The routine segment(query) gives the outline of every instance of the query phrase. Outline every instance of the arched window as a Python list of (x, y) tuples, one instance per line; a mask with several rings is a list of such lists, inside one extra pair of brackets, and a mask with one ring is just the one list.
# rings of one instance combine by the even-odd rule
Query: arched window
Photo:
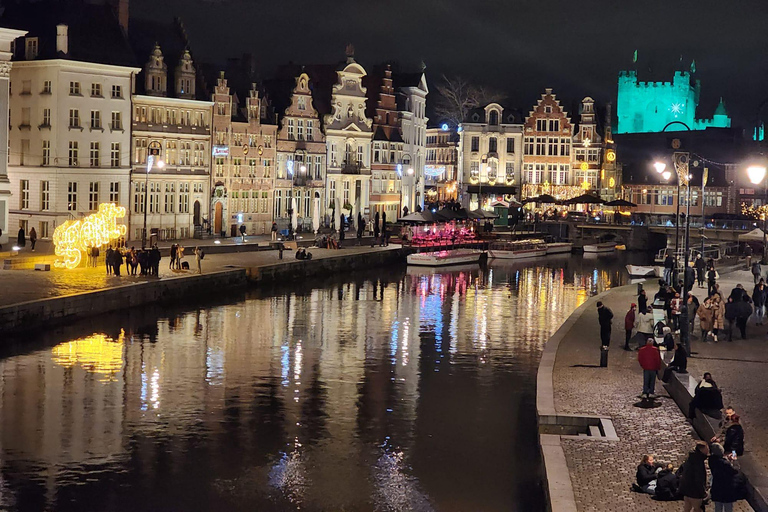
[(494, 110), (492, 110), (489, 114), (489, 124), (493, 126), (498, 125), (499, 123), (499, 116), (498, 111)]

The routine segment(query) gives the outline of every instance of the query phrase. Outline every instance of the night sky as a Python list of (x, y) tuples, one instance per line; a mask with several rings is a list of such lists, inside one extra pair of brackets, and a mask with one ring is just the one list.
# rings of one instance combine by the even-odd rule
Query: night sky
[(601, 103), (615, 100), (617, 71), (632, 68), (632, 54), (637, 48), (639, 57), (637, 66), (640, 80), (668, 81), (682, 54), (686, 69), (695, 58), (698, 78), (702, 80), (702, 99), (697, 117), (710, 117), (721, 95), (737, 125), (750, 125), (758, 107), (768, 96), (768, 2), (761, 0), (714, 1), (708, 0), (579, 0), (313, 0), (131, 0), (131, 15), (171, 20), (177, 14), (185, 23), (196, 58), (215, 63), (249, 52), (255, 55), (261, 78), (269, 78), (277, 65), (292, 61), (298, 63), (331, 63), (343, 59), (345, 43), (355, 44), (357, 61), (365, 66), (396, 59), (405, 67), (416, 68), (423, 59), (427, 66), (428, 80), (435, 82), (441, 74), (459, 74), (509, 95), (509, 105), (528, 111), (545, 87), (552, 87), (568, 108), (587, 94)]

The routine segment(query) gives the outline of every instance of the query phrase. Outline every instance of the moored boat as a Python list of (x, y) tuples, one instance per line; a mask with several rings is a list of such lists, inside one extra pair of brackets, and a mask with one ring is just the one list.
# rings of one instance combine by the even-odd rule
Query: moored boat
[(601, 242), (603, 243), (585, 244), (583, 248), (584, 253), (611, 253), (615, 251), (616, 243), (614, 242)]
[(455, 265), (465, 265), (479, 262), (483, 252), (470, 249), (455, 249), (435, 252), (415, 253), (407, 256), (407, 261), (408, 265), (433, 267)]
[(547, 253), (547, 247), (544, 241), (540, 239), (496, 242), (490, 244), (488, 252), (490, 258), (499, 259), (521, 259), (545, 256)]
[(573, 244), (569, 242), (555, 242), (551, 243), (546, 243), (546, 254), (571, 253)]
[(626, 269), (630, 276), (657, 276), (657, 269), (653, 266), (649, 266), (633, 265), (627, 264)]

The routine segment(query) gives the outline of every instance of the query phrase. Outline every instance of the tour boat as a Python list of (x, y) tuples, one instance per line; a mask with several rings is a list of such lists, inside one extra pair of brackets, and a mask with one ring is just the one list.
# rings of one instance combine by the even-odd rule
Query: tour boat
[(467, 249), (454, 249), (434, 252), (416, 253), (408, 255), (407, 260), (408, 265), (433, 267), (453, 265), (464, 265), (472, 263), (478, 263), (483, 253), (482, 251)]
[(547, 245), (542, 239), (531, 239), (529, 240), (508, 241), (502, 242), (495, 242), (490, 245), (488, 252), (490, 258), (499, 259), (521, 259), (545, 256), (547, 253)]
[(555, 243), (546, 243), (546, 255), (554, 254), (565, 253), (571, 253), (573, 244), (569, 242), (557, 242)]
[(653, 266), (649, 266), (631, 265), (627, 264), (626, 269), (630, 276), (657, 276), (657, 268)]
[(583, 248), (584, 253), (611, 253), (615, 251), (616, 243), (614, 242), (601, 242), (603, 243), (585, 244)]

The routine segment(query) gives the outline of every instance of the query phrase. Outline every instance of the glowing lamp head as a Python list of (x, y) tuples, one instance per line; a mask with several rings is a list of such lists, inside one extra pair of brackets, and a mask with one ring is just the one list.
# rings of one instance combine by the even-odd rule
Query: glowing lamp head
[(664, 180), (668, 180), (671, 178), (672, 174), (670, 171), (665, 171), (661, 173)]
[(408, 175), (411, 176), (414, 174), (414, 170), (413, 168), (409, 168), (407, 171)]
[(752, 184), (757, 184), (761, 183), (764, 179), (766, 175), (766, 167), (762, 166), (750, 166), (747, 170), (748, 176)]
[(163, 160), (158, 160), (156, 166), (161, 169), (164, 168), (165, 164)]
[(300, 166), (300, 171), (303, 173), (305, 173), (307, 169), (308, 168), (304, 165)]
[(658, 174), (663, 174), (666, 168), (666, 164), (662, 162), (656, 162), (653, 164), (655, 169)]

